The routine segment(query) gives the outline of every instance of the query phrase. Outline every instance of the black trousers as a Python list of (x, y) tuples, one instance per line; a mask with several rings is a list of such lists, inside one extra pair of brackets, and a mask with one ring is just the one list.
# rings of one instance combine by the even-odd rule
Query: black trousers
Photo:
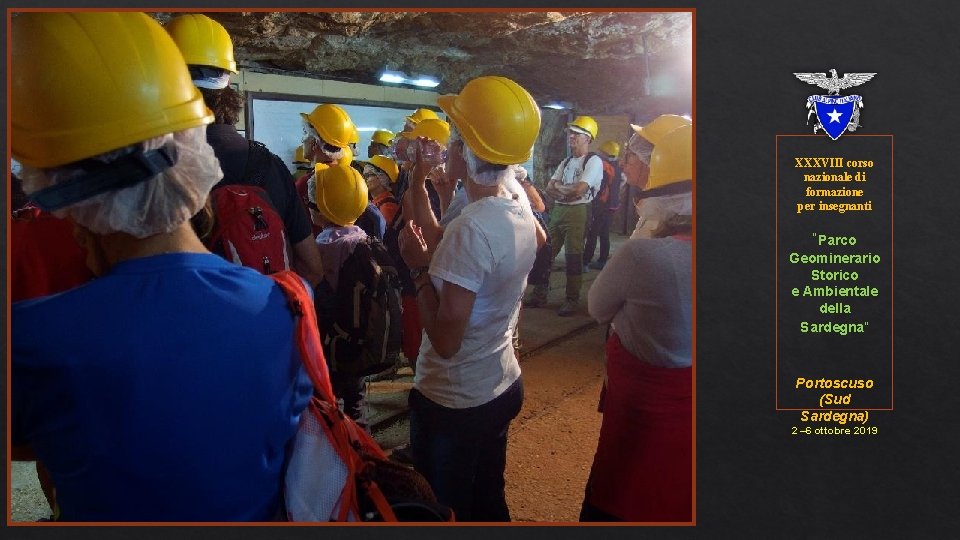
[(599, 239), (599, 255), (597, 261), (604, 262), (609, 258), (610, 246), (609, 234), (613, 213), (603, 207), (592, 206), (588, 220), (583, 255), (583, 263), (588, 264), (593, 258), (598, 239)]

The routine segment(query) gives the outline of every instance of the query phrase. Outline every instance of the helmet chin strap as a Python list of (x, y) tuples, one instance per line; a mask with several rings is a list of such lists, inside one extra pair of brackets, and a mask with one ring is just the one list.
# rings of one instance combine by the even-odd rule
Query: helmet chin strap
[(170, 141), (159, 148), (147, 151), (139, 150), (107, 163), (91, 159), (81, 161), (76, 164), (84, 170), (84, 174), (66, 181), (50, 186), (28, 195), (35, 204), (45, 211), (53, 211), (61, 209), (106, 192), (119, 190), (138, 184), (151, 178), (175, 164), (178, 158), (175, 143)]

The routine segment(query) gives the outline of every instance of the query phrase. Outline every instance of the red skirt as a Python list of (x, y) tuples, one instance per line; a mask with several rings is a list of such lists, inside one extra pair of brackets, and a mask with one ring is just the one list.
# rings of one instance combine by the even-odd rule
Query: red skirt
[(592, 468), (587, 495), (588, 503), (604, 512), (629, 522), (688, 522), (692, 520), (692, 368), (657, 368), (638, 359), (623, 347), (618, 336), (614, 332), (606, 343), (608, 381), (603, 403), (603, 417), (599, 441)]

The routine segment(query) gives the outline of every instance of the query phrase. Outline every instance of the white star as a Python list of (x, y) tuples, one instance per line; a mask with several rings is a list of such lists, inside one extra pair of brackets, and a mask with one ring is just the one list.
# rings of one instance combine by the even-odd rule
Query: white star
[(835, 109), (830, 114), (829, 112), (827, 116), (831, 117), (830, 123), (836, 122), (838, 123), (840, 122), (839, 118), (843, 115), (840, 113)]

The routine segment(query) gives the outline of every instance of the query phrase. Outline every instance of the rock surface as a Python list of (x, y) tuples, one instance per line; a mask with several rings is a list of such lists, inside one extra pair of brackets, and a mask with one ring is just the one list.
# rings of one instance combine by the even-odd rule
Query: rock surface
[[(669, 96), (683, 103), (690, 104), (692, 19), (691, 13), (617, 12), (473, 12), (222, 12), (206, 14), (222, 23), (232, 36), (239, 65), (247, 69), (374, 84), (383, 68), (440, 77), (439, 93), (457, 93), (467, 81), (478, 76), (496, 74), (518, 80), (542, 106), (551, 100), (566, 100), (585, 114), (630, 114), (644, 116), (644, 88), (648, 97)], [(163, 23), (176, 13), (154, 14)]]

